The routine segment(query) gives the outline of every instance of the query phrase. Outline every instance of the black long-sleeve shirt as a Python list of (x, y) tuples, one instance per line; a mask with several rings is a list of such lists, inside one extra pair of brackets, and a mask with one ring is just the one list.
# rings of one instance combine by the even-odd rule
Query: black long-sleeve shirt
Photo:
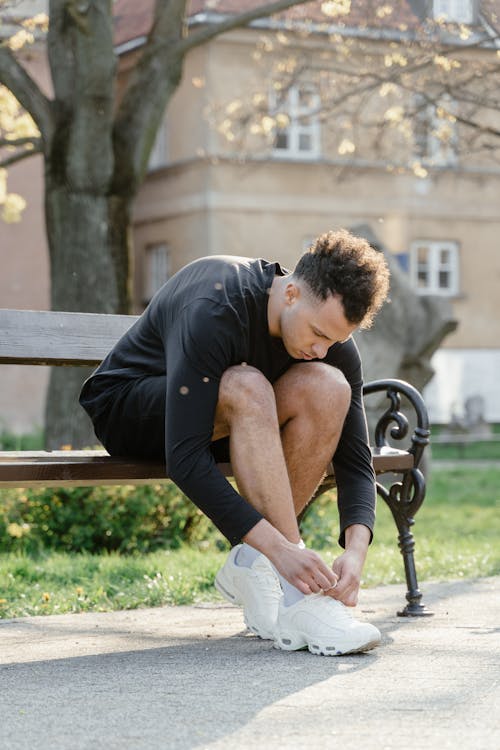
[[(124, 335), (84, 386), (80, 401), (93, 420), (103, 422), (121, 388), (144, 375), (166, 375), (166, 462), (169, 475), (178, 486), (214, 523), (232, 543), (238, 542), (262, 517), (231, 485), (219, 471), (210, 448), (220, 380), (227, 368), (244, 362), (259, 369), (272, 384), (296, 362), (287, 352), (280, 338), (270, 336), (267, 317), (268, 295), (274, 276), (286, 273), (277, 263), (231, 256), (213, 256), (195, 261), (179, 271), (160, 289), (139, 319)], [(344, 545), (344, 530), (355, 522), (374, 528), (375, 487), (362, 398), (361, 361), (354, 340), (350, 340), (330, 346), (324, 361), (340, 369), (352, 388), (351, 404), (333, 461), (337, 483), (340, 520), (340, 543)]]

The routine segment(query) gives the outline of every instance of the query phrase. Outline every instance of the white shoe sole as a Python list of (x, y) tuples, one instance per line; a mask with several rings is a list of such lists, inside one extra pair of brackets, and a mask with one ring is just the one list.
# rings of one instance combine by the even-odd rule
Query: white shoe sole
[(374, 636), (372, 640), (359, 639), (357, 643), (352, 641), (348, 644), (342, 644), (340, 640), (336, 644), (332, 644), (333, 641), (323, 642), (319, 639), (310, 640), (302, 634), (297, 634), (291, 635), (282, 633), (275, 638), (274, 647), (281, 650), (292, 651), (308, 649), (310, 653), (317, 655), (330, 656), (338, 656), (368, 651), (376, 647), (380, 644), (380, 637)]

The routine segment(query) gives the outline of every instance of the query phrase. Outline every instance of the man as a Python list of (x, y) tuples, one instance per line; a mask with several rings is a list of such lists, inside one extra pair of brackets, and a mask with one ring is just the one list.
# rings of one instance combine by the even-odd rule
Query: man
[[(207, 515), (234, 546), (216, 580), (217, 589), (230, 601), (243, 606), (246, 625), (260, 637), (272, 639), (278, 649), (293, 650), (307, 647), (313, 654), (336, 655), (370, 649), (380, 642), (380, 633), (373, 625), (356, 621), (346, 608), (356, 605), (361, 575), (374, 524), (375, 486), (362, 400), (361, 360), (351, 335), (358, 326), (368, 327), (387, 295), (389, 274), (383, 255), (345, 231), (322, 234), (299, 261), (293, 273), (285, 272), (277, 262), (227, 256), (203, 257), (180, 270), (157, 293), (141, 317), (121, 339), (84, 386), (80, 400), (94, 422), (96, 434), (111, 454), (166, 459), (168, 474), (182, 491)], [(297, 516), (309, 502), (332, 456), (337, 480), (341, 546), (346, 548), (330, 568), (314, 551), (306, 549), (300, 539)], [(216, 462), (231, 459), (238, 493), (217, 469)]]

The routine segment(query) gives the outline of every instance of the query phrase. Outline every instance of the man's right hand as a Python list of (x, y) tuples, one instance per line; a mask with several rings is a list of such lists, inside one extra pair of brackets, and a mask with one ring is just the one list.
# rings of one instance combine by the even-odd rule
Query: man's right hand
[(303, 593), (308, 594), (331, 590), (337, 583), (337, 576), (315, 551), (306, 549), (300, 549), (295, 545), (287, 543), (290, 547), (277, 550), (273, 557), (268, 557), (282, 576)]
[(304, 594), (316, 593), (333, 589), (337, 582), (337, 576), (315, 551), (298, 548), (298, 543), (290, 542), (267, 521), (263, 519), (252, 528), (245, 536), (243, 540), (266, 555), (281, 575)]

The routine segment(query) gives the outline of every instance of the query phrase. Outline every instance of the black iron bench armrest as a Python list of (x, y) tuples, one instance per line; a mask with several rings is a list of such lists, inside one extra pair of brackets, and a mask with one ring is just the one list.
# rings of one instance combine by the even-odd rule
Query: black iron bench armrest
[(396, 379), (383, 379), (369, 382), (364, 384), (363, 391), (364, 396), (384, 392), (391, 403), (376, 424), (374, 435), (375, 446), (380, 448), (388, 446), (387, 433), (390, 427), (390, 437), (394, 440), (402, 440), (407, 437), (409, 428), (408, 418), (401, 410), (401, 394), (407, 399), (413, 408), (417, 424), (411, 437), (411, 445), (407, 450), (414, 455), (414, 467), (418, 468), (425, 448), (429, 443), (430, 430), (428, 412), (422, 396), (413, 386), (404, 381)]

